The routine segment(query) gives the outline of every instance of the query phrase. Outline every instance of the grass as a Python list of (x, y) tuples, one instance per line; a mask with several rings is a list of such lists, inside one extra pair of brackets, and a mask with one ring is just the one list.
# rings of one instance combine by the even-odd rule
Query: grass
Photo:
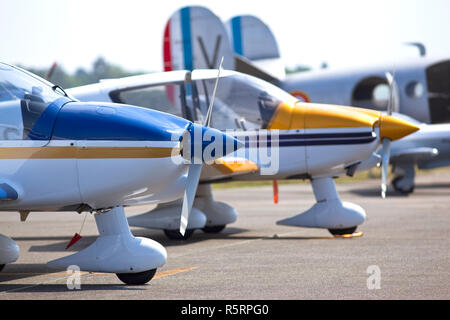
[[(353, 177), (341, 176), (335, 180), (338, 183), (350, 183), (362, 181), (373, 180), (381, 180), (381, 168), (372, 168), (371, 170), (356, 173)], [(213, 184), (213, 190), (216, 190), (234, 188), (259, 187), (266, 186), (272, 186), (272, 180), (264, 180), (260, 181), (234, 181), (230, 182), (220, 183)], [(450, 167), (441, 168), (430, 170), (421, 170), (416, 168), (416, 175), (426, 174), (430, 174), (436, 172), (443, 171), (450, 172)], [(278, 185), (283, 185), (305, 183), (309, 183), (309, 180), (292, 179), (294, 180), (278, 180)], [(390, 167), (389, 172), (389, 179), (392, 176)]]

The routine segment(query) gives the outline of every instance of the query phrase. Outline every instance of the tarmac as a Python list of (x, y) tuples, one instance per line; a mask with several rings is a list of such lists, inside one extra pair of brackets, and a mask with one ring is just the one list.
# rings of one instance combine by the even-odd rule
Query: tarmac
[[(6, 266), (0, 274), (0, 300), (15, 299), (140, 299), (191, 299), (295, 299), (450, 299), (450, 170), (439, 170), (417, 176), (415, 192), (407, 197), (388, 189), (388, 199), (381, 199), (378, 179), (339, 183), (338, 190), (343, 201), (350, 201), (360, 205), (366, 210), (368, 220), (357, 229), (364, 235), (352, 238), (333, 238), (327, 230), (278, 226), (275, 221), (295, 215), (306, 210), (314, 204), (312, 189), (308, 183), (279, 185), (279, 204), (272, 203), (272, 189), (268, 187), (251, 187), (214, 190), (215, 199), (226, 202), (236, 208), (239, 214), (238, 220), (219, 234), (207, 234), (197, 230), (189, 241), (168, 240), (162, 231), (139, 228), (132, 228), (133, 235), (148, 237), (163, 244), (169, 253), (167, 262), (146, 286), (126, 286), (113, 274), (82, 272), (80, 290), (70, 290), (67, 286), (68, 275), (65, 270), (56, 271), (47, 267), (46, 262), (80, 250), (93, 242), (98, 234), (93, 216), (88, 213), (81, 234), (83, 238), (69, 249), (64, 250), (75, 232), (79, 232), (85, 216), (68, 212), (31, 213), (26, 222), (21, 222), (17, 212), (0, 212), (0, 233), (12, 237), (20, 246), (21, 256), (15, 263)], [(126, 209), (127, 216), (149, 211), (154, 206), (140, 206)]]

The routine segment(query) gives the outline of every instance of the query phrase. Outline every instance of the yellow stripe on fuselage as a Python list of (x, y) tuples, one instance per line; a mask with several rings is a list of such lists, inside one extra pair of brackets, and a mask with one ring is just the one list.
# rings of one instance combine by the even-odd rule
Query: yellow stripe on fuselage
[(373, 127), (379, 121), (381, 114), (380, 112), (368, 110), (361, 111), (356, 108), (332, 105), (327, 105), (297, 102), (294, 106), (284, 103), (280, 103), (268, 125), (268, 129), (277, 129), (281, 130), (298, 129), (340, 128)]
[(0, 159), (84, 159), (104, 159), (127, 158), (163, 158), (181, 154), (179, 148), (159, 147), (77, 147), (73, 146), (71, 147), (0, 147)]

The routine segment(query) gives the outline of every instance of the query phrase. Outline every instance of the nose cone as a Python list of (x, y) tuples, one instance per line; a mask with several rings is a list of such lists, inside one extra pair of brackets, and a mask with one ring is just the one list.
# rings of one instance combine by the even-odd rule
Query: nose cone
[(380, 121), (380, 132), (381, 138), (387, 138), (393, 141), (404, 137), (419, 130), (419, 127), (405, 120), (388, 115), (382, 115)]
[[(183, 150), (183, 158), (194, 163), (211, 162), (235, 151), (244, 146), (244, 144), (233, 137), (216, 129), (206, 127), (196, 124), (192, 124), (187, 131), (189, 134), (183, 138), (182, 148)], [(190, 150), (190, 154), (186, 152)]]

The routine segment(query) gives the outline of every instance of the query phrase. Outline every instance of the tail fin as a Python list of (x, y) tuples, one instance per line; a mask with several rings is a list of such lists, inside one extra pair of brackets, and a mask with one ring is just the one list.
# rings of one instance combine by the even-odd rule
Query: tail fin
[(223, 69), (235, 70), (234, 56), (225, 27), (217, 16), (207, 8), (196, 6), (188, 6), (180, 9), (173, 14), (168, 21), (164, 33), (164, 46), (163, 44), (164, 67), (164, 71), (177, 70), (210, 69), (217, 68), (222, 56), (224, 57)]
[(251, 16), (238, 16), (231, 19), (224, 25), (220, 19), (209, 9), (199, 6), (187, 6), (176, 11), (169, 19), (165, 27), (163, 48), (164, 66), (164, 71), (179, 70), (208, 69), (218, 68), (220, 57), (224, 57), (224, 69), (234, 70), (252, 75), (273, 83), (284, 78), (285, 74), (283, 65), (275, 38), (269, 28), (258, 18)]
[(249, 15), (236, 16), (227, 21), (226, 25), (232, 48), (237, 55), (245, 58), (252, 62), (255, 68), (277, 79), (282, 80), (285, 76), (284, 64), (281, 58), (277, 42), (272, 32), (268, 26), (257, 17)]

